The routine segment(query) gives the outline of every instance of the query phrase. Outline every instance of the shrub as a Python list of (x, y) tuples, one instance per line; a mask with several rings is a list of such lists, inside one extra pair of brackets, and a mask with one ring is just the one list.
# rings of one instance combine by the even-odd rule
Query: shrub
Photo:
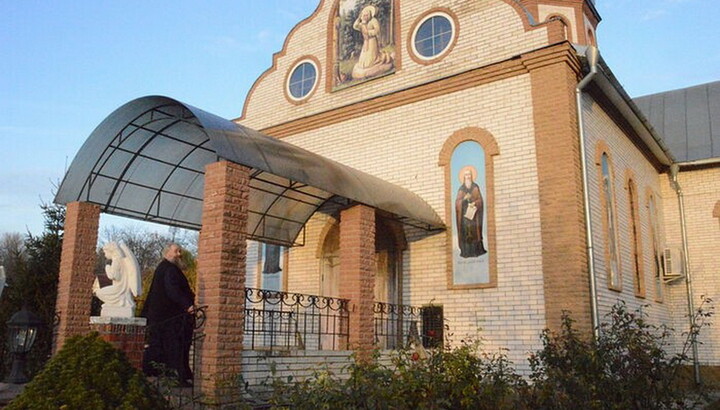
[(327, 372), (318, 372), (312, 377), (300, 382), (273, 380), (270, 402), (274, 406), (302, 409), (575, 409), (657, 409), (686, 408), (696, 406), (690, 399), (703, 397), (683, 387), (681, 369), (689, 363), (688, 353), (692, 342), (712, 314), (712, 308), (705, 310), (710, 300), (703, 298), (703, 304), (697, 311), (695, 328), (687, 333), (684, 347), (680, 353), (672, 355), (665, 352), (673, 332), (666, 327), (649, 324), (643, 311), (630, 312), (622, 301), (613, 307), (595, 340), (580, 334), (573, 326), (573, 320), (565, 313), (559, 335), (546, 330), (541, 337), (543, 348), (529, 356), (531, 373), (527, 381), (515, 372), (504, 351), (492, 354), (482, 352), (478, 342), (462, 343), (458, 347), (430, 350), (425, 357), (412, 350), (398, 351), (390, 366), (383, 366), (376, 361), (368, 363), (355, 363), (349, 366), (346, 379)]
[(673, 334), (672, 330), (663, 325), (653, 325), (646, 321), (647, 315), (640, 310), (631, 313), (623, 301), (616, 304), (608, 315), (608, 320), (600, 326), (597, 341), (582, 337), (573, 327), (573, 321), (567, 314), (563, 315), (561, 333), (553, 334), (547, 330), (542, 334), (543, 349), (531, 355), (529, 359), (532, 371), (533, 395), (529, 396), (531, 407), (569, 409), (579, 408), (592, 409), (656, 409), (683, 408), (696, 405), (688, 400), (690, 392), (682, 381), (681, 369), (689, 363), (688, 352), (693, 341), (713, 311), (703, 309), (712, 300), (703, 298), (703, 303), (696, 313), (696, 327), (687, 333), (682, 351), (674, 355), (668, 354), (666, 350)]
[(97, 332), (86, 336), (77, 336), (69, 339), (61, 350), (47, 363), (45, 367), (26, 387), (22, 394), (8, 405), (7, 410), (20, 409), (165, 409), (169, 408), (164, 399), (152, 387), (141, 373), (130, 365), (123, 353), (98, 337)]
[(528, 388), (526, 382), (514, 372), (503, 351), (492, 355), (479, 353), (478, 343), (463, 343), (460, 347), (449, 349), (435, 349), (428, 352), (426, 358), (421, 359), (417, 351), (411, 350), (400, 351), (392, 358), (392, 366), (385, 366), (374, 360), (368, 363), (356, 362), (348, 367), (349, 378), (342, 379), (328, 372), (318, 372), (311, 378), (295, 383), (275, 380), (273, 384), (274, 392), (270, 400), (273, 405), (302, 409), (437, 409), (445, 408), (500, 409), (522, 409), (521, 399)]

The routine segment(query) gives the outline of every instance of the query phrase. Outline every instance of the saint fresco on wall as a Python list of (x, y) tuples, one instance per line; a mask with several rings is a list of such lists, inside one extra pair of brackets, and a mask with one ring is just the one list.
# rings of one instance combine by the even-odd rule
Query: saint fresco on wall
[(395, 68), (395, 34), (393, 0), (339, 0), (335, 22), (334, 45), (335, 49), (333, 73), (333, 90), (350, 86), (394, 72)]
[(480, 285), (490, 283), (489, 256), (487, 238), (487, 223), (488, 205), (485, 201), (487, 191), (485, 171), (485, 152), (481, 145), (473, 141), (467, 141), (458, 145), (452, 155), (450, 172), (451, 182), (452, 233), (453, 285)]

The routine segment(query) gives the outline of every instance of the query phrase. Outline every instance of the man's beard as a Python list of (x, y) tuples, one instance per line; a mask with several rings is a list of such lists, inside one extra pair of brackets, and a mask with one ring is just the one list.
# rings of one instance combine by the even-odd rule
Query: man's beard
[(179, 269), (184, 271), (187, 267), (186, 263), (182, 260), (183, 259), (179, 257), (172, 261)]
[(468, 179), (466, 179), (464, 183), (464, 186), (468, 189), (470, 189), (472, 185), (472, 181)]

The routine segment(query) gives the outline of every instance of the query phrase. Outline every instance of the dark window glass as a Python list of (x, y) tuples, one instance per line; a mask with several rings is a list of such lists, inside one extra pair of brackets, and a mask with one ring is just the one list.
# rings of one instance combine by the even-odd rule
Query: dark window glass
[(444, 331), (443, 307), (439, 306), (424, 306), (421, 311), (423, 339), (422, 339), (423, 347), (429, 348), (438, 347), (442, 347), (443, 343)]
[(291, 96), (296, 99), (300, 99), (306, 97), (310, 92), (315, 84), (317, 74), (314, 65), (308, 62), (303, 62), (294, 69), (291, 75), (290, 80), (288, 85)]

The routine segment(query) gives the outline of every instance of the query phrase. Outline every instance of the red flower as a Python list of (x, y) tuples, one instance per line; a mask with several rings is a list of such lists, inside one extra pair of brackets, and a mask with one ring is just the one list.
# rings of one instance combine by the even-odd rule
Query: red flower
[(436, 336), (436, 331), (434, 330), (428, 330), (427, 333), (428, 337), (435, 338)]
[(418, 361), (420, 357), (419, 354), (420, 353), (415, 352), (413, 354), (412, 352), (411, 359), (414, 361)]

